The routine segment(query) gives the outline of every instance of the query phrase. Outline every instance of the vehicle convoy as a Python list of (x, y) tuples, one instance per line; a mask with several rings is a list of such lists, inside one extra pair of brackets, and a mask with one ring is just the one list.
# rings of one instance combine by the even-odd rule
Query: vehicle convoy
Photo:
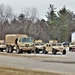
[(35, 40), (34, 43), (36, 53), (39, 53), (41, 50), (43, 52), (44, 47), (45, 43), (43, 43), (43, 42), (40, 38), (39, 40)]
[(0, 51), (2, 51), (6, 49), (6, 44), (5, 46), (4, 40), (0, 40)]
[(18, 53), (20, 53), (24, 51), (30, 53), (35, 50), (35, 48), (33, 44), (33, 42), (30, 36), (29, 38), (27, 35), (19, 34), (7, 34), (5, 37), (6, 51), (8, 53), (12, 53), (14, 50)]
[(75, 52), (75, 42), (71, 42), (69, 45), (69, 51)]
[(62, 52), (62, 54), (66, 54), (66, 50), (62, 43), (57, 43), (57, 41), (53, 41), (55, 42), (46, 43), (45, 48), (46, 53), (49, 52), (53, 52), (51, 53), (56, 54), (58, 52)]

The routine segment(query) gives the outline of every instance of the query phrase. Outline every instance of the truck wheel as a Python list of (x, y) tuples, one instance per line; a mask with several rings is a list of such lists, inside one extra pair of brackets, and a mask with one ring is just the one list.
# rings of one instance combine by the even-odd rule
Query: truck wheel
[(72, 51), (72, 48), (69, 48), (69, 51)]
[(16, 53), (19, 54), (20, 52), (20, 50), (18, 46), (16, 49)]
[(38, 53), (39, 53), (39, 51), (36, 47), (35, 52)]
[(9, 48), (10, 47), (6, 46), (6, 52), (9, 53)]
[(20, 53), (23, 53), (23, 50), (21, 48)]
[(0, 48), (0, 52), (3, 52), (3, 49)]
[(54, 48), (52, 51), (53, 54), (56, 54), (56, 50)]
[(32, 50), (27, 51), (30, 55), (32, 52)]
[(66, 54), (66, 50), (62, 50), (64, 51), (61, 53)]
[(45, 50), (42, 50), (43, 55), (44, 54), (45, 54), (49, 53)]
[(9, 53), (12, 53), (13, 51), (11, 46), (9, 46)]

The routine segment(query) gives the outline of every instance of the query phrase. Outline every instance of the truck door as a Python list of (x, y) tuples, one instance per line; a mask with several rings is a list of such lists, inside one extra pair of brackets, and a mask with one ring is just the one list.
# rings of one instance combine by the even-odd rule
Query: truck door
[(18, 44), (21, 46), (25, 46), (26, 38), (19, 38), (19, 40)]

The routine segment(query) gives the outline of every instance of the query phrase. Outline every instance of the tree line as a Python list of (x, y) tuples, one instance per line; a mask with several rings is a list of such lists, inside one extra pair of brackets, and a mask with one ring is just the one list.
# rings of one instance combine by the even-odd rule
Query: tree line
[(75, 31), (75, 21), (73, 15), (74, 17), (74, 13), (71, 11), (66, 9), (66, 7), (64, 6), (57, 12), (55, 7), (53, 6), (55, 5), (50, 4), (46, 15), (47, 21), (43, 19), (40, 20), (37, 15), (37, 10), (36, 8), (28, 9), (30, 8), (25, 9), (24, 13), (20, 13), (19, 15), (14, 14), (12, 8), (9, 6), (4, 6), (2, 3), (0, 6), (0, 39), (4, 39), (6, 34), (26, 34), (34, 39), (41, 39), (45, 42), (48, 42), (48, 40), (52, 40), (52, 39), (60, 41), (58, 42), (70, 41), (70, 37), (71, 33)]
[(48, 27), (49, 25), (48, 29), (50, 33), (51, 39), (55, 39), (59, 41), (60, 42), (65, 42), (63, 41), (70, 42), (71, 38), (71, 33), (75, 31), (75, 15), (72, 10), (71, 12), (68, 8), (67, 10), (65, 6), (63, 6), (57, 13), (56, 11), (56, 7), (55, 9), (54, 5), (50, 4), (48, 11), (46, 16), (48, 20)]

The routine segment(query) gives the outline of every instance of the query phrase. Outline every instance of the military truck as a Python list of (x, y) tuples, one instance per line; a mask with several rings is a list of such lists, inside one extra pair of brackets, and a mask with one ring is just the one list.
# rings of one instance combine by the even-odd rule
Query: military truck
[(2, 51), (6, 49), (6, 44), (5, 46), (4, 40), (0, 40), (0, 51)]
[(51, 53), (56, 54), (58, 52), (62, 52), (62, 54), (66, 54), (66, 50), (62, 43), (46, 43), (44, 51), (45, 49), (46, 53), (49, 52), (53, 52)]
[(6, 51), (7, 53), (11, 53), (15, 50), (17, 53), (21, 53), (21, 52), (25, 51), (29, 53), (30, 53), (35, 50), (35, 48), (33, 44), (32, 38), (27, 36), (28, 35), (18, 34), (7, 34), (5, 37)]
[(44, 47), (45, 43), (43, 43), (43, 42), (40, 38), (39, 40), (35, 40), (34, 43), (36, 53), (39, 53), (41, 50), (43, 52)]

